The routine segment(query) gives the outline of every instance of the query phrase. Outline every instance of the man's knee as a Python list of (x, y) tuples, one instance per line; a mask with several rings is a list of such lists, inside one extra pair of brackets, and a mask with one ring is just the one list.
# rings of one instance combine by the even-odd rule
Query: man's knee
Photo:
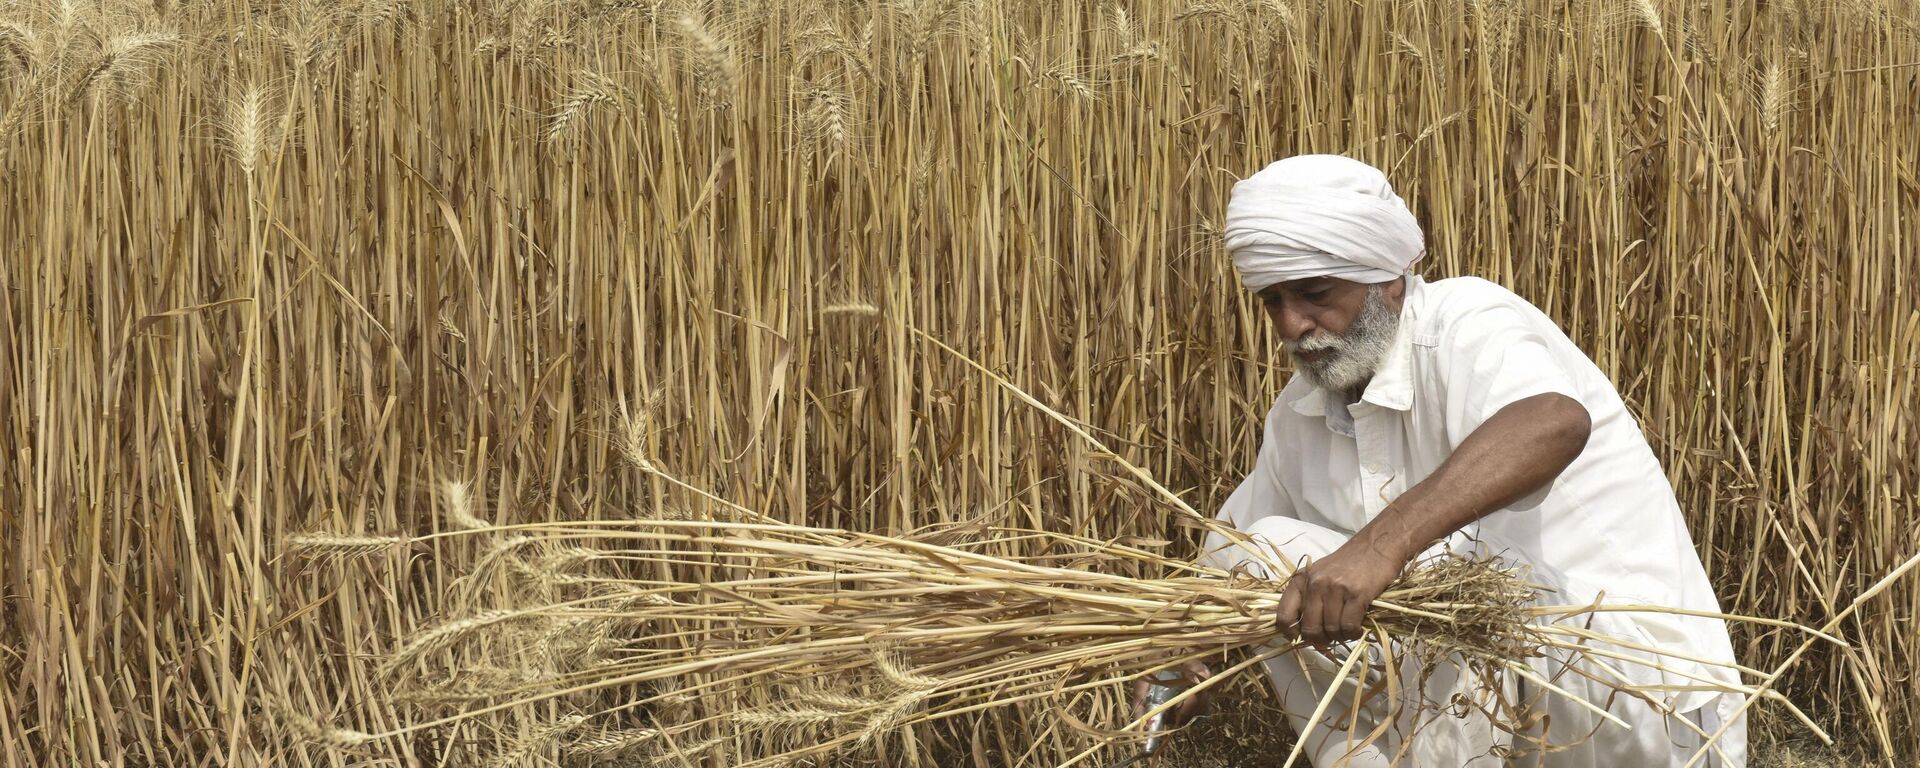
[(1252, 541), (1212, 542), (1203, 559), (1207, 564), (1225, 570), (1244, 568), (1252, 575), (1263, 578), (1274, 578), (1278, 576), (1267, 567), (1268, 563), (1285, 563), (1294, 568), (1306, 560), (1323, 558), (1350, 539), (1346, 534), (1311, 523), (1284, 516), (1268, 516), (1250, 523), (1243, 531)]
[(1248, 527), (1247, 533), (1261, 543), (1271, 557), (1297, 566), (1310, 559), (1320, 559), (1330, 554), (1351, 539), (1347, 534), (1290, 517), (1270, 516), (1256, 521)]

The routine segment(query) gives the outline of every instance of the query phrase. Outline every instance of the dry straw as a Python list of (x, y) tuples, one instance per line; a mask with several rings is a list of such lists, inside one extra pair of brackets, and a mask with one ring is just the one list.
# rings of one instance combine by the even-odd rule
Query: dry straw
[[(590, 587), (565, 600), (486, 612), (429, 628), (409, 638), (381, 666), (388, 671), (428, 664), (438, 676), (464, 677), (462, 645), (516, 642), (500, 628), (508, 622), (546, 622), (552, 632), (585, 632), (613, 653), (606, 662), (500, 691), (494, 701), (381, 734), (384, 738), (603, 690), (646, 684), (669, 688), (592, 714), (603, 718), (639, 707), (681, 734), (751, 735), (744, 765), (774, 765), (867, 746), (901, 727), (1031, 702), (1064, 706), (1077, 696), (1181, 662), (1247, 649), (1254, 659), (1270, 659), (1299, 647), (1283, 640), (1273, 614), (1284, 580), (1251, 575), (1288, 573), (1287, 560), (1264, 548), (1247, 547), (1248, 562), (1233, 572), (1167, 559), (1140, 549), (1035, 530), (942, 527), (901, 538), (779, 524), (652, 520), (583, 528), (552, 522), (529, 529), (567, 555), (545, 567), (564, 570), (610, 560), (678, 570), (720, 568), (743, 576), (706, 581), (604, 576), (575, 582)], [(1579, 616), (1591, 606), (1540, 606), (1533, 586), (1494, 561), (1447, 556), (1412, 568), (1380, 597), (1369, 617), (1369, 639), (1407, 663), (1463, 658), (1483, 681), (1514, 673), (1559, 692), (1517, 662), (1551, 652), (1615, 677), (1596, 678), (1657, 708), (1662, 688), (1635, 686), (1617, 670), (1631, 664), (1661, 666), (1657, 652), (1553, 622)], [(1049, 541), (1047, 558), (1017, 559), (988, 554), (1015, 540)], [(1674, 689), (1701, 686), (1757, 695), (1763, 690), (1696, 679)], [(1092, 730), (1110, 738), (1139, 723), (1137, 719)], [(1652, 654), (1656, 661), (1605, 649), (1611, 644)], [(1142, 571), (1167, 573), (1159, 579), (1117, 575)], [(707, 680), (687, 690), (670, 687), (696, 678)], [(505, 751), (519, 755), (528, 740), (522, 737)], [(596, 741), (585, 750), (598, 754), (613, 747)], [(558, 543), (591, 539), (599, 549)]]

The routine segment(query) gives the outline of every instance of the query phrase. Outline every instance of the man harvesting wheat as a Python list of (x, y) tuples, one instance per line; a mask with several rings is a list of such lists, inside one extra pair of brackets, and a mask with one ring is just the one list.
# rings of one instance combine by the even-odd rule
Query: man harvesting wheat
[[(1471, 276), (1427, 282), (1408, 271), (1424, 254), (1423, 236), (1411, 213), (1378, 169), (1344, 157), (1309, 154), (1279, 161), (1233, 187), (1225, 240), (1243, 285), (1258, 296), (1298, 370), (1268, 414), (1255, 466), (1217, 516), (1300, 568), (1279, 601), (1278, 622), (1313, 648), (1268, 662), (1269, 674), (1315, 766), (1432, 765), (1679, 766), (1736, 712), (1738, 697), (1704, 689), (1703, 680), (1738, 684), (1726, 624), (1716, 617), (1668, 612), (1592, 612), (1564, 621), (1594, 630), (1596, 653), (1577, 660), (1553, 654), (1527, 662), (1532, 675), (1509, 674), (1495, 691), (1445, 661), (1421, 668), (1404, 658), (1389, 682), (1378, 652), (1342, 681), (1335, 673), (1362, 632), (1367, 607), (1409, 563), (1442, 548), (1496, 553), (1525, 565), (1551, 602), (1656, 605), (1717, 614), (1717, 603), (1662, 469), (1610, 381), (1544, 314), (1512, 292)], [(1736, 719), (1704, 765), (1744, 765), (1744, 721)], [(1247, 565), (1222, 536), (1207, 541), (1208, 559), (1224, 568)], [(1320, 719), (1308, 722), (1323, 696), (1335, 684), (1342, 686)], [(1661, 705), (1615, 691), (1629, 683)], [(1632, 728), (1600, 718), (1602, 708)]]

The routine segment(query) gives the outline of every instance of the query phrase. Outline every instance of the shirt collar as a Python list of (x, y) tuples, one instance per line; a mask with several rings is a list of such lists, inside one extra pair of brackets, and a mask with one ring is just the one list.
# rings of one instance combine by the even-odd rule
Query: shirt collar
[[(1412, 326), (1418, 299), (1422, 291), (1424, 280), (1417, 275), (1409, 275), (1402, 303), (1402, 307), (1395, 337), (1385, 358), (1362, 394), (1361, 401), (1398, 411), (1411, 411), (1413, 399), (1413, 384), (1411, 373)], [(1302, 416), (1325, 416), (1327, 404), (1332, 398), (1320, 387), (1308, 384), (1307, 391), (1292, 402), (1292, 408)]]
[(1306, 385), (1307, 391), (1292, 401), (1291, 406), (1295, 412), (1303, 416), (1316, 417), (1325, 416), (1325, 392), (1317, 386)]

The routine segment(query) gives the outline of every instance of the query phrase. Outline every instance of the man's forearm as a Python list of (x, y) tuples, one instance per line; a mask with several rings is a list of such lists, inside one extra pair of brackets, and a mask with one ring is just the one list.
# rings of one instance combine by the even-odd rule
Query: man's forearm
[(1433, 542), (1550, 484), (1583, 451), (1591, 430), (1590, 416), (1578, 402), (1563, 395), (1549, 393), (1522, 399), (1502, 408), (1470, 434), (1434, 473), (1390, 503), (1378, 516), (1357, 532), (1354, 542), (1402, 563), (1410, 561)]

